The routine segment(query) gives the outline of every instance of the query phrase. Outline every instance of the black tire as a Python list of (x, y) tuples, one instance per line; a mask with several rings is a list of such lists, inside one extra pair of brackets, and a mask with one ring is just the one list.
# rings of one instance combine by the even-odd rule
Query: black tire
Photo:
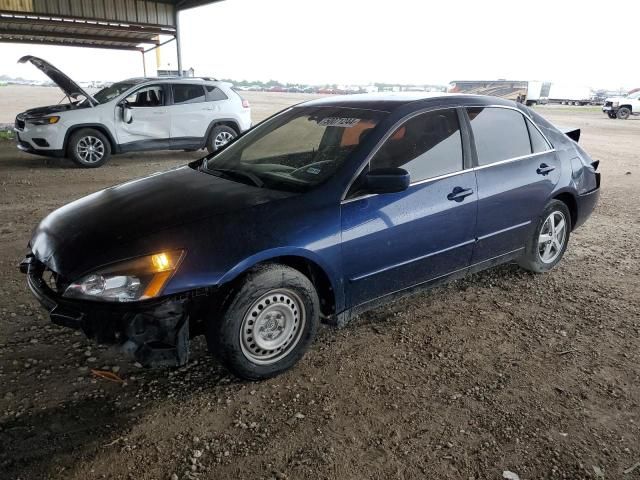
[(624, 120), (628, 119), (631, 113), (630, 109), (626, 107), (621, 107), (617, 112), (617, 118), (620, 119)]
[[(299, 271), (284, 265), (276, 264), (258, 266), (246, 274), (229, 296), (222, 308), (222, 312), (209, 322), (206, 335), (209, 351), (218, 358), (225, 367), (236, 376), (250, 380), (260, 380), (273, 377), (289, 369), (301, 359), (313, 341), (319, 324), (319, 301), (317, 293), (311, 281)], [(274, 345), (289, 338), (280, 348), (273, 350), (261, 350), (265, 342), (274, 341)], [(291, 327), (286, 326), (287, 320), (281, 325), (278, 320), (278, 315), (286, 319), (291, 318)], [(287, 317), (287, 312), (298, 312), (291, 317)], [(271, 340), (264, 335), (275, 335), (275, 340)], [(258, 338), (258, 327), (263, 334)], [(296, 303), (296, 308), (288, 307)], [(275, 320), (268, 315), (276, 315)], [(293, 303), (287, 303), (290, 298)]]
[(607, 112), (608, 117), (611, 119), (617, 119), (617, 117), (616, 113), (612, 112)]
[(238, 136), (237, 131), (230, 127), (225, 125), (220, 125), (215, 127), (211, 130), (206, 143), (206, 147), (209, 153), (213, 153), (222, 147), (223, 145), (220, 144), (221, 137), (228, 137), (229, 135), (232, 137), (227, 139), (227, 143), (228, 142), (234, 139)]
[[(567, 248), (572, 227), (571, 222), (571, 216), (568, 208), (564, 202), (557, 200), (552, 200), (547, 205), (538, 219), (536, 227), (532, 235), (527, 241), (524, 254), (518, 261), (519, 265), (526, 270), (536, 273), (543, 273), (551, 270), (560, 262)], [(560, 214), (565, 221), (563, 241), (560, 248), (555, 247), (556, 244), (550, 245), (550, 253), (558, 253), (549, 257), (546, 262), (540, 250), (542, 248), (546, 254), (546, 249), (547, 241), (541, 248), (541, 234), (546, 235), (549, 225), (547, 222), (552, 213), (555, 215), (555, 220), (559, 220)]]
[[(98, 168), (108, 161), (111, 155), (111, 145), (108, 139), (104, 134), (97, 130), (89, 128), (83, 128), (72, 133), (67, 146), (67, 155), (76, 164), (84, 168)], [(87, 148), (92, 145), (96, 149), (89, 154)]]

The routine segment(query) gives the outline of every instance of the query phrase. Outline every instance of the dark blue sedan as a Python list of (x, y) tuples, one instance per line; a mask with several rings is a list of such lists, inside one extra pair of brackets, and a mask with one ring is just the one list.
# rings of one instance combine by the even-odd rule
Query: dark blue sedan
[(465, 95), (390, 94), (335, 97), (298, 104), (264, 121), (215, 154), (186, 166), (106, 189), (70, 203), (47, 216), (36, 229), (21, 268), (28, 276), (28, 285), (56, 323), (81, 330), (101, 343), (116, 343), (146, 366), (181, 365), (188, 361), (190, 337), (204, 333), (211, 351), (236, 375), (254, 380), (274, 376), (295, 364), (311, 344), (320, 321), (341, 326), (357, 313), (408, 293), (512, 260), (531, 272), (548, 272), (563, 258), (571, 232), (585, 222), (598, 200), (600, 181), (597, 165), (578, 145), (579, 131), (563, 133), (526, 106), (497, 98)]

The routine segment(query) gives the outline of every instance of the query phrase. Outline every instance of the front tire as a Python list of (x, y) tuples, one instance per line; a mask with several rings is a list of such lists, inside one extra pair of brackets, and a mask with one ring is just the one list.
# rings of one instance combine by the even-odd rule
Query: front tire
[(274, 264), (260, 266), (248, 273), (223, 307), (221, 315), (208, 324), (207, 341), (209, 349), (230, 372), (239, 377), (250, 380), (260, 380), (273, 377), (289, 369), (300, 360), (313, 341), (319, 324), (319, 301), (317, 293), (311, 281), (299, 271), (284, 265)]
[(238, 133), (232, 128), (228, 126), (224, 125), (218, 125), (212, 129), (207, 139), (206, 147), (209, 153), (214, 153), (228, 143), (237, 137)]
[(617, 117), (616, 113), (612, 112), (607, 112), (608, 117), (611, 119), (617, 119)]
[(78, 165), (84, 168), (96, 168), (101, 166), (108, 161), (111, 155), (111, 144), (105, 135), (99, 131), (94, 129), (86, 128), (75, 131), (70, 137), (67, 150), (69, 158)]
[(543, 273), (551, 270), (560, 262), (567, 248), (571, 229), (571, 218), (569, 210), (564, 202), (557, 200), (553, 200), (548, 203), (539, 219), (532, 237), (530, 237), (525, 248), (525, 253), (518, 261), (519, 265), (526, 270), (536, 273)]
[(624, 120), (628, 119), (631, 114), (631, 110), (629, 108), (625, 107), (621, 107), (617, 112), (617, 118), (620, 119)]

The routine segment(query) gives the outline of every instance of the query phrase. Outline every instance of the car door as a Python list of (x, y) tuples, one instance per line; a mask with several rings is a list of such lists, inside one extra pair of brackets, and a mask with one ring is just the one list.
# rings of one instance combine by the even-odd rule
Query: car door
[(463, 139), (457, 109), (448, 109), (423, 113), (409, 119), (393, 132), (372, 158), (365, 170), (393, 167), (405, 168), (411, 176), (411, 184), (405, 192), (371, 195), (359, 190), (357, 180), (341, 206), (343, 266), (349, 305), (353, 307), (382, 296), (467, 268), (472, 255), (476, 218), (476, 183), (474, 170), (464, 168)]
[[(147, 85), (136, 90), (123, 101), (117, 105), (115, 115), (116, 133), (119, 145), (125, 150), (160, 149), (169, 147), (171, 121), (167, 104), (167, 92), (165, 86), (161, 84)], [(130, 117), (129, 121), (125, 120), (124, 108), (129, 109)]]
[(471, 107), (467, 109), (476, 155), (476, 172), (478, 188), (478, 216), (477, 241), (474, 251), (472, 263), (476, 264), (507, 254), (515, 253), (524, 246), (535, 225), (535, 221), (548, 201), (559, 179), (560, 173), (559, 163), (554, 150), (535, 125), (517, 109), (498, 107)]
[(207, 102), (204, 85), (196, 83), (171, 83), (173, 103), (170, 108), (171, 118), (171, 142), (172, 148), (198, 148), (204, 146), (204, 138), (210, 123), (210, 118), (214, 107), (211, 102)]

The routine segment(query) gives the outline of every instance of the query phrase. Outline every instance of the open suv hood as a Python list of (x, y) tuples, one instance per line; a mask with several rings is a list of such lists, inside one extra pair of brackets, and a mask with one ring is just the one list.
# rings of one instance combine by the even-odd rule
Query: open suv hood
[(97, 101), (68, 76), (46, 61), (38, 57), (27, 55), (19, 59), (18, 63), (25, 63), (29, 62), (39, 69), (46, 75), (70, 98), (75, 98), (81, 95), (87, 98), (91, 105), (98, 105)]

